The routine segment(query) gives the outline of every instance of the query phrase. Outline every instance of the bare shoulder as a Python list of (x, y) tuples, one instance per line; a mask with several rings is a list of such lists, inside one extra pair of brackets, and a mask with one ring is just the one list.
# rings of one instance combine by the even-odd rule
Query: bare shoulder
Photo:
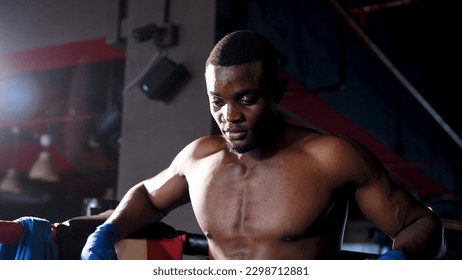
[(295, 144), (298, 150), (302, 151), (311, 162), (321, 172), (327, 176), (331, 176), (351, 182), (359, 182), (365, 180), (371, 176), (379, 176), (383, 175), (384, 169), (382, 165), (374, 154), (366, 147), (354, 139), (344, 135), (321, 133), (303, 129), (299, 132), (302, 136)]
[[(175, 158), (171, 166), (178, 170), (186, 170), (193, 164), (197, 161), (222, 150), (226, 148), (225, 140), (220, 136), (216, 136), (212, 135), (210, 136), (204, 136), (197, 139), (193, 141), (183, 148), (180, 152)], [(185, 173), (183, 172), (177, 172), (180, 173)]]
[(324, 133), (308, 128), (294, 126), (291, 133), (294, 135), (293, 139), (296, 139), (295, 143), (296, 145), (312, 155), (327, 159), (332, 159), (334, 155), (346, 155), (350, 154), (354, 155), (359, 152), (362, 153), (365, 147), (350, 137), (344, 135)]
[(226, 148), (226, 143), (222, 136), (209, 135), (211, 136), (205, 136), (197, 139), (193, 141), (184, 148), (182, 152), (183, 152), (189, 157), (194, 160), (195, 159), (200, 159), (206, 157), (211, 154), (213, 154)]
[(316, 137), (313, 137), (309, 143), (308, 141), (306, 147), (312, 152), (317, 154), (323, 158), (330, 159), (338, 159), (340, 155), (349, 159), (354, 158), (357, 156), (362, 158), (365, 156), (370, 156), (369, 150), (364, 146), (355, 140), (349, 137), (344, 135), (328, 134), (321, 134)]

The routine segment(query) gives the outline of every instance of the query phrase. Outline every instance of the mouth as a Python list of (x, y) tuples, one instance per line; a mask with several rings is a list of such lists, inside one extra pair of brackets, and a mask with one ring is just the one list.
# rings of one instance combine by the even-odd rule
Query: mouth
[(247, 130), (240, 128), (225, 128), (223, 131), (223, 133), (229, 140), (234, 141), (242, 140), (246, 138), (248, 132), (247, 131)]

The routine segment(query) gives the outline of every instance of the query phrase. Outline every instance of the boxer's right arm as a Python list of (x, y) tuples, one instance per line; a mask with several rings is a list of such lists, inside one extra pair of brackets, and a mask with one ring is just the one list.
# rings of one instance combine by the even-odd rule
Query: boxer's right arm
[(108, 219), (92, 234), (88, 238), (81, 255), (81, 259), (115, 259), (115, 253), (114, 245), (117, 241), (151, 223), (161, 220), (167, 213), (175, 208), (188, 202), (189, 201), (187, 180), (183, 176), (176, 174), (172, 168), (168, 168), (159, 174), (132, 187), (125, 195), (117, 207)]
[(185, 170), (198, 158), (197, 151), (206, 148), (215, 147), (209, 143), (201, 146), (199, 138), (185, 147), (175, 158), (169, 167), (152, 178), (143, 181), (131, 188), (122, 199), (117, 207), (108, 219), (104, 223), (102, 230), (98, 230), (90, 236), (85, 246), (81, 256), (82, 259), (91, 259), (91, 254), (97, 258), (97, 254), (91, 252), (97, 249), (101, 252), (109, 252), (108, 254), (102, 253), (105, 258), (111, 258), (111, 254), (115, 254), (114, 244), (119, 240), (149, 224), (160, 220), (172, 210), (190, 201), (189, 196), (188, 183), (185, 174)]
[(141, 183), (132, 188), (128, 191), (110, 217), (89, 236), (81, 253), (81, 259), (115, 259), (116, 255), (114, 247), (114, 244), (124, 237), (151, 222), (159, 220), (163, 217), (163, 213), (155, 208), (151, 203), (148, 193), (144, 185)]

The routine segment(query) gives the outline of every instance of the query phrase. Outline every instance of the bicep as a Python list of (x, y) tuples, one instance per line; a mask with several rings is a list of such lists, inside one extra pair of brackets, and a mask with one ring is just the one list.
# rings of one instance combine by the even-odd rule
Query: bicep
[(408, 192), (401, 187), (394, 183), (389, 178), (383, 177), (356, 187), (355, 198), (357, 203), (364, 217), (372, 222), (381, 230), (389, 236), (394, 237), (403, 229), (423, 216), (428, 209), (416, 199)]
[(382, 231), (392, 237), (394, 237), (402, 230), (427, 214), (428, 209), (406, 190), (394, 182), (392, 180), (387, 170), (375, 155), (365, 147), (358, 144), (354, 144), (357, 153), (350, 153), (351, 164), (350, 165), (350, 174), (354, 174), (351, 179), (355, 186), (355, 199), (364, 217), (371, 221)]
[(174, 159), (168, 168), (157, 175), (144, 181), (143, 183), (149, 195), (150, 200), (155, 207), (165, 213), (167, 213), (177, 207), (190, 202), (188, 181), (186, 173), (191, 174), (190, 171), (197, 161), (211, 153), (217, 150), (217, 143), (222, 143), (213, 138), (204, 137), (192, 142), (180, 151)]
[(189, 194), (187, 181), (184, 175), (178, 174), (171, 168), (168, 168), (157, 175), (144, 181), (143, 183), (148, 193), (152, 205), (166, 214), (175, 208), (189, 202)]

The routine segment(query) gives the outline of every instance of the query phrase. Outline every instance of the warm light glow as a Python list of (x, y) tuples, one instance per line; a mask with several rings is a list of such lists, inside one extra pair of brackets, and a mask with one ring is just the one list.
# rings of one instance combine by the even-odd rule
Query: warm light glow
[(18, 177), (17, 171), (15, 169), (11, 168), (9, 169), (8, 169), (5, 175), (0, 184), (0, 192), (3, 192), (13, 194), (20, 194), (24, 192), (23, 187)]
[(55, 163), (54, 163), (50, 154), (48, 151), (48, 148), (51, 144), (51, 139), (49, 135), (45, 134), (40, 136), (40, 144), (44, 149), (39, 155), (38, 159), (33, 165), (29, 173), (29, 179), (34, 180), (48, 182), (55, 182), (59, 180), (59, 174), (58, 169)]
[(42, 151), (39, 156), (39, 157), (32, 167), (29, 173), (29, 178), (32, 180), (36, 180), (48, 182), (55, 182), (59, 180), (59, 175), (58, 170), (51, 157), (48, 151)]

